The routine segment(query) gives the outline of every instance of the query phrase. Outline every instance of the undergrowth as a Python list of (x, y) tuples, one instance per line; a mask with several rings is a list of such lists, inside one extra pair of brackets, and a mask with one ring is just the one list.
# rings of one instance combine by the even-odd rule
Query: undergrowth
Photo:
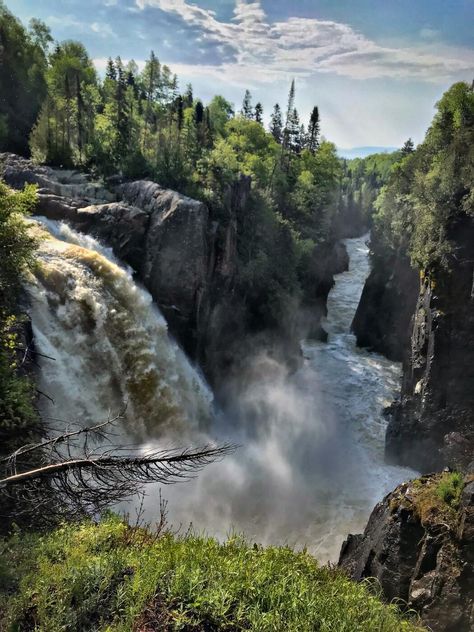
[(111, 515), (98, 524), (67, 525), (47, 535), (18, 534), (3, 543), (0, 570), (0, 629), (8, 631), (36, 630), (41, 632), (78, 631), (121, 632), (245, 630), (265, 631), (374, 632), (413, 632), (422, 628), (403, 618), (396, 605), (384, 605), (369, 585), (352, 583), (341, 571), (321, 566), (306, 552), (296, 552), (286, 547), (263, 547), (247, 544), (241, 537), (234, 537), (222, 544), (213, 539), (191, 535), (180, 537), (167, 533), (157, 537), (140, 528), (129, 527), (117, 517)]
[(406, 490), (393, 497), (390, 503), (391, 510), (395, 512), (400, 505), (414, 511), (424, 526), (442, 524), (453, 529), (457, 526), (459, 502), (464, 485), (463, 476), (457, 472), (444, 472), (439, 474), (424, 476), (411, 482), (402, 488)]

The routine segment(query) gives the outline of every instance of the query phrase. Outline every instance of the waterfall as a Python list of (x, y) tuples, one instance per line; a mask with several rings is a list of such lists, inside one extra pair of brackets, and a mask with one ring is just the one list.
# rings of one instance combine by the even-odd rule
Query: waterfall
[(134, 281), (131, 270), (117, 262), (112, 253), (91, 237), (79, 234), (65, 224), (45, 220), (34, 228), (40, 239), (38, 264), (27, 286), (36, 345), (41, 353), (50, 357), (41, 359), (40, 389), (52, 399), (41, 399), (42, 417), (87, 424), (117, 413), (126, 402), (124, 432), (136, 441), (177, 433), (181, 436), (192, 429), (205, 428), (212, 418), (212, 396), (204, 381), (169, 335), (165, 321), (149, 294)]
[[(147, 447), (163, 441), (186, 445), (205, 442), (210, 431), (216, 440), (240, 444), (236, 453), (207, 467), (195, 480), (166, 488), (170, 522), (175, 527), (192, 525), (222, 539), (233, 529), (259, 542), (305, 546), (322, 561), (335, 560), (344, 537), (362, 529), (375, 502), (412, 473), (408, 470), (383, 464), (383, 440), (385, 429), (382, 408), (398, 392), (400, 367), (382, 357), (357, 348), (349, 328), (369, 268), (364, 238), (345, 240), (350, 259), (350, 270), (338, 276), (328, 302), (328, 343), (303, 342), (304, 364), (294, 375), (263, 352), (252, 360), (248, 375), (234, 389), (233, 404), (225, 411), (214, 412), (209, 388), (167, 332), (166, 323), (147, 292), (136, 283), (131, 271), (115, 260), (112, 253), (92, 238), (79, 234), (66, 225), (45, 220), (35, 229), (41, 236), (38, 267), (28, 285), (35, 338), (39, 351), (55, 360), (41, 359), (40, 388), (55, 400), (42, 400), (44, 417), (92, 422), (120, 409), (123, 401), (128, 401), (124, 430), (126, 437)], [(150, 484), (145, 502), (145, 520), (157, 520), (157, 487)]]

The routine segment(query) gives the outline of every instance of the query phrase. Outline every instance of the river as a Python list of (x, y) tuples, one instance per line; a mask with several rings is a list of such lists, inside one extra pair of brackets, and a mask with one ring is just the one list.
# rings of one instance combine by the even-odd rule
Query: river
[[(386, 465), (383, 460), (384, 421), (381, 409), (396, 395), (400, 378), (400, 366), (378, 355), (357, 348), (350, 327), (369, 268), (366, 237), (345, 240), (350, 260), (349, 271), (337, 276), (328, 300), (327, 343), (303, 341), (304, 365), (293, 374), (263, 353), (253, 359), (246, 388), (235, 392), (234, 405), (227, 411), (215, 411), (207, 384), (168, 335), (165, 322), (147, 292), (134, 282), (131, 271), (116, 261), (110, 251), (91, 238), (79, 234), (63, 224), (44, 222), (51, 235), (40, 245), (41, 267), (29, 286), (34, 330), (38, 349), (55, 360), (43, 360), (39, 386), (55, 400), (43, 400), (42, 413), (49, 420), (91, 422), (119, 409), (125, 398), (129, 402), (121, 441), (142, 443), (144, 450), (153, 445), (201, 444), (210, 439), (236, 443), (240, 448), (220, 462), (210, 465), (194, 480), (165, 488), (162, 493), (168, 501), (168, 518), (174, 529), (202, 531), (223, 539), (234, 531), (260, 543), (305, 546), (321, 561), (335, 561), (345, 535), (362, 530), (373, 505), (397, 484), (414, 474), (409, 470)], [(145, 521), (158, 519), (158, 489), (151, 484), (145, 502)]]

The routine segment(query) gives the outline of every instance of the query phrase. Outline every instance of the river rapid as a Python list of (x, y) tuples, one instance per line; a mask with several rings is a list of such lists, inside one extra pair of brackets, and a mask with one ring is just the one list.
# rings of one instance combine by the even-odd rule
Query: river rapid
[[(36, 344), (40, 352), (56, 360), (43, 359), (39, 387), (55, 401), (42, 400), (42, 415), (60, 427), (71, 420), (88, 423), (119, 411), (124, 400), (128, 402), (120, 439), (123, 444), (138, 443), (145, 449), (156, 446), (201, 444), (209, 440), (239, 444), (235, 453), (211, 465), (191, 481), (163, 488), (162, 494), (168, 501), (168, 519), (175, 529), (193, 529), (223, 539), (235, 531), (263, 544), (283, 544), (308, 548), (320, 561), (336, 561), (341, 543), (348, 533), (362, 531), (373, 505), (400, 482), (414, 475), (410, 470), (386, 465), (383, 460), (385, 424), (381, 410), (398, 393), (401, 367), (376, 354), (357, 348), (350, 327), (369, 268), (366, 237), (345, 240), (350, 260), (349, 271), (338, 275), (328, 300), (327, 343), (303, 341), (304, 365), (294, 375), (263, 353), (253, 359), (244, 387), (234, 391), (234, 404), (224, 411), (215, 410), (208, 386), (167, 333), (166, 323), (146, 291), (136, 284), (131, 273), (94, 239), (81, 235), (65, 225), (44, 220), (41, 230), (47, 229), (40, 247), (40, 267), (28, 286)], [(159, 517), (158, 487), (148, 485), (144, 519), (152, 522)], [(134, 510), (134, 501), (121, 509)]]

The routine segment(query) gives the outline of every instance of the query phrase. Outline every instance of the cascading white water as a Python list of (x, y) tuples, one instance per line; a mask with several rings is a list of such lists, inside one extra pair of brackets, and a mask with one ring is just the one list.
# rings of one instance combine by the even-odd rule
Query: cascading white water
[[(193, 524), (195, 528), (223, 538), (233, 529), (261, 542), (306, 545), (320, 560), (336, 559), (342, 540), (348, 532), (361, 530), (374, 503), (411, 472), (405, 469), (386, 466), (383, 462), (383, 437), (385, 426), (380, 410), (398, 388), (399, 366), (379, 356), (357, 348), (349, 329), (369, 267), (364, 238), (346, 240), (351, 270), (338, 276), (328, 302), (329, 343), (304, 343), (305, 365), (294, 375), (263, 354), (255, 358), (247, 380), (248, 388), (235, 391), (235, 406), (213, 418), (211, 396), (205, 384), (168, 335), (165, 322), (146, 291), (137, 286), (130, 272), (115, 261), (111, 253), (91, 238), (79, 234), (64, 225), (44, 221), (50, 233), (40, 247), (41, 264), (29, 288), (36, 341), (41, 352), (57, 360), (42, 360), (41, 389), (53, 396), (55, 403), (44, 401), (43, 415), (64, 419), (98, 420), (120, 408), (123, 400), (128, 400), (126, 433), (148, 446), (162, 440), (202, 443), (209, 431), (217, 440), (240, 443), (236, 453), (206, 468), (196, 480), (167, 488), (165, 495), (169, 502), (169, 516), (174, 526)], [(158, 489), (149, 486), (145, 518), (156, 519)]]
[(35, 341), (40, 352), (55, 360), (41, 360), (40, 389), (52, 398), (53, 402), (43, 398), (41, 405), (43, 417), (88, 423), (119, 413), (125, 402), (127, 406), (123, 431), (132, 438), (142, 440), (176, 432), (182, 433), (208, 425), (211, 417), (213, 397), (204, 382), (168, 335), (166, 323), (147, 292), (136, 284), (130, 271), (115, 260), (111, 251), (103, 247), (93, 238), (77, 233), (65, 224), (42, 220), (48, 231), (36, 228), (40, 236), (39, 263), (34, 277), (28, 285)]

